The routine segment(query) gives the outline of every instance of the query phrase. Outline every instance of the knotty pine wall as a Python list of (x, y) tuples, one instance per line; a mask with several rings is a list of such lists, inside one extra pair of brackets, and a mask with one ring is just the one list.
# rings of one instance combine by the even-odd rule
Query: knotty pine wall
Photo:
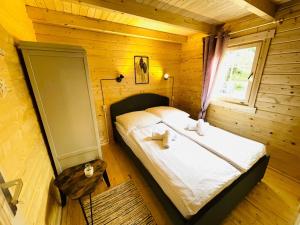
[[(105, 128), (105, 123), (100, 90), (100, 79), (107, 78), (115, 78), (119, 73), (124, 74), (125, 78), (120, 84), (114, 81), (103, 81), (103, 90), (105, 98), (105, 102), (108, 112), (110, 104), (131, 95), (141, 93), (155, 93), (168, 96), (171, 96), (171, 88), (172, 80), (166, 81), (162, 79), (163, 73), (168, 73), (172, 76), (177, 76), (180, 68), (181, 52), (181, 44), (171, 43), (159, 41), (111, 34), (70, 28), (52, 25), (34, 23), (34, 27), (36, 34), (37, 41), (42, 42), (49, 42), (83, 46), (86, 49), (96, 108), (97, 117), (98, 119), (100, 136), (102, 143), (107, 140)], [(143, 55), (149, 57), (150, 70), (149, 71), (150, 84), (143, 84), (135, 85), (134, 76), (134, 64), (133, 60), (135, 55)]]
[(14, 37), (20, 40), (27, 40), (32, 41), (36, 40), (33, 27), (31, 20), (28, 16), (26, 10), (23, 0), (17, 0), (11, 1), (7, 0), (5, 1), (1, 1), (0, 14), (0, 22), (3, 28), (10, 34)]
[[(248, 30), (233, 36), (239, 36), (264, 30), (273, 28), (277, 29), (275, 37), (271, 43), (255, 106), (257, 110), (256, 114), (252, 114), (241, 113), (217, 106), (211, 105), (208, 112), (207, 118), (210, 123), (217, 126), (241, 135), (261, 142), (266, 144), (268, 150), (271, 155), (270, 166), (275, 169), (299, 181), (300, 181), (300, 83), (300, 5), (280, 10), (277, 14), (277, 18), (288, 17), (295, 17), (282, 23), (283, 24), (265, 26), (257, 29)], [(233, 31), (264, 23), (262, 19), (255, 17), (248, 17), (243, 20), (235, 21), (225, 25), (226, 28)]]
[(175, 95), (174, 104), (175, 106), (190, 113), (193, 118), (198, 118), (199, 110), (201, 106), (201, 102), (202, 72), (202, 54), (203, 46), (202, 42), (203, 34), (197, 34), (195, 35), (189, 36), (187, 42), (182, 44), (181, 53), (181, 58), (180, 73), (175, 79), (175, 84), (174, 97)]
[[(4, 56), (0, 54), (0, 79), (4, 81), (8, 88), (8, 94), (4, 97), (0, 97), (0, 170), (6, 181), (21, 178), (24, 185), (19, 199), (22, 203), (18, 205), (17, 217), (19, 221), (14, 224), (34, 224), (38, 225), (51, 224), (55, 225), (61, 209), (49, 193), (50, 182), (53, 178), (53, 173), (46, 149), (40, 130), (29, 93), (26, 85), (18, 56), (16, 51), (15, 44), (17, 40), (35, 40), (32, 23), (27, 16), (23, 0), (16, 0), (14, 1), (2, 1), (0, 9), (0, 49), (4, 50)], [(5, 206), (2, 198), (0, 208)], [(8, 225), (8, 222), (3, 223)]]

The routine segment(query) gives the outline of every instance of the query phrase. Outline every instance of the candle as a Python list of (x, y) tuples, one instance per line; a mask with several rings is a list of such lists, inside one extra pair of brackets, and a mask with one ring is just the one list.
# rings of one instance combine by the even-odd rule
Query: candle
[(91, 164), (87, 163), (86, 165), (85, 163), (85, 167), (84, 172), (86, 177), (91, 177), (93, 175), (94, 169), (93, 171), (93, 166)]

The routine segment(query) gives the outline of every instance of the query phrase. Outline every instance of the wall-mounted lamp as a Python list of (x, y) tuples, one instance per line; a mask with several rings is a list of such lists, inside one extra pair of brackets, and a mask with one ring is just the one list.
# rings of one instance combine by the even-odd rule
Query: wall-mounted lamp
[(116, 79), (117, 82), (121, 82), (124, 77), (124, 75), (120, 74)]
[(163, 74), (165, 75), (163, 76), (165, 80), (168, 80), (169, 78), (169, 74), (165, 73), (167, 74)]
[(121, 82), (124, 77), (125, 79), (124, 75), (120, 74), (115, 78), (110, 78), (100, 79), (101, 94), (102, 98), (102, 107), (104, 114), (105, 123), (106, 129), (107, 141), (107, 145), (109, 142), (109, 138), (108, 125), (106, 112), (106, 108), (104, 96), (103, 87), (102, 83), (103, 81), (114, 80), (119, 83)]
[(102, 82), (106, 80), (114, 80), (120, 83), (122, 80), (123, 79), (125, 78), (124, 75), (120, 74), (115, 78), (108, 78), (100, 79), (101, 92), (102, 100), (103, 105), (105, 105), (104, 97), (103, 88)]
[(171, 102), (171, 106), (173, 106), (174, 94), (173, 96), (174, 90), (174, 77), (169, 75), (170, 74), (166, 73), (163, 75), (164, 80), (167, 80), (172, 79), (172, 89)]

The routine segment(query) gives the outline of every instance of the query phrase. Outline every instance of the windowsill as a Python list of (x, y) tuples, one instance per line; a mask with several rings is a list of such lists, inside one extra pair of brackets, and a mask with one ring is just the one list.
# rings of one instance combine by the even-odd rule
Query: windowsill
[(256, 112), (256, 108), (251, 106), (244, 105), (232, 103), (224, 101), (218, 100), (212, 100), (210, 104), (213, 105), (219, 106), (233, 111), (242, 112), (250, 114), (255, 114)]

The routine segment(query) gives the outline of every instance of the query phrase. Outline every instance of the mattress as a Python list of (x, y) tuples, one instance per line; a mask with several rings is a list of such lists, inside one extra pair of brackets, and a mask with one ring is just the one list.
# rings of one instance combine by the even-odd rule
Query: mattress
[(241, 175), (241, 172), (224, 160), (213, 154), (186, 137), (178, 134), (176, 139), (172, 144), (170, 148), (166, 149), (162, 147), (162, 141), (156, 140), (151, 140), (152, 131), (163, 131), (167, 130), (176, 133), (173, 129), (162, 123), (139, 129), (135, 129), (128, 134), (120, 124), (116, 123), (116, 127), (125, 142), (132, 150), (169, 198), (184, 217), (188, 219), (195, 214), (206, 204), (228, 186)]
[(179, 133), (189, 138), (197, 143), (230, 163), (241, 171), (244, 172), (248, 171), (256, 162), (266, 154), (266, 149), (264, 144), (251, 140), (229, 132), (224, 130), (210, 125), (203, 136), (198, 135), (195, 131), (190, 131), (186, 130), (187, 124), (196, 123), (196, 121), (187, 117), (183, 117), (178, 120), (164, 120), (163, 122), (175, 130)]

